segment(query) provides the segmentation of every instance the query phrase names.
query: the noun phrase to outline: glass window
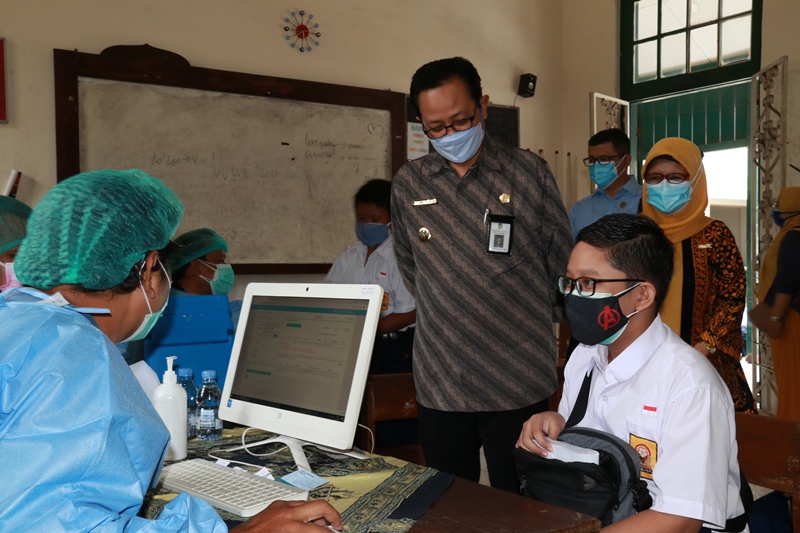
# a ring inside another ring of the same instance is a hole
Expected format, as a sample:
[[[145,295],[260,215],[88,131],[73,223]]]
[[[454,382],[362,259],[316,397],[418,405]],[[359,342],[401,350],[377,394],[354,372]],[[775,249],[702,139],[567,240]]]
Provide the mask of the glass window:
[[[721,64],[725,65],[750,60],[750,47],[749,38],[751,31],[751,15],[745,16],[732,19],[723,22],[721,26]]]
[[[668,77],[686,73],[686,33],[682,32],[677,34],[665,37],[661,41],[661,77]]]
[[[662,0],[661,7],[662,14],[661,25],[661,32],[666,33],[677,30],[682,29],[686,27],[687,11],[687,0]]]
[[[722,5],[722,17],[726,17],[752,10],[752,0],[723,0]]]
[[[690,25],[694,26],[713,21],[718,19],[718,14],[719,0],[691,0],[690,11]]]
[[[738,80],[751,76],[760,69],[761,25],[763,0],[621,0],[620,38],[621,54],[621,95],[623,99],[634,100]]]
[[[635,7],[635,40],[642,40],[656,35],[658,26],[658,0],[640,0]]]
[[[657,41],[650,41],[635,46],[636,67],[635,76],[635,83],[657,79],[657,52],[658,50]]]
[[[690,57],[691,71],[696,72],[717,66],[717,25],[706,26],[690,31]]]

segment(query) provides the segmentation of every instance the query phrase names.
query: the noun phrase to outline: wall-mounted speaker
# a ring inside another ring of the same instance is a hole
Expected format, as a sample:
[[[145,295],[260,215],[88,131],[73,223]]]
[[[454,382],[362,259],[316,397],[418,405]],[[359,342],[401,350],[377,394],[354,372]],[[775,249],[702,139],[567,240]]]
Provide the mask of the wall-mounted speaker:
[[[537,78],[538,77],[530,73],[520,75],[517,94],[520,96],[525,98],[534,96],[536,86]]]

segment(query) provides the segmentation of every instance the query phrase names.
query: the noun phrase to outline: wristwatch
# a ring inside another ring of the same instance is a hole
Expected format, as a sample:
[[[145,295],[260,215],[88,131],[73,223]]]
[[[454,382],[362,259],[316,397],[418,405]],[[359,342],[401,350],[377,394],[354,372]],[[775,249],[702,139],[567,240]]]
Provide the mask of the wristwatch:
[[[701,341],[701,345],[705,346],[708,351],[709,355],[713,355],[716,351],[716,347],[704,341]]]
[[[782,317],[774,316],[770,316],[769,319],[772,322],[781,322],[785,319]]]

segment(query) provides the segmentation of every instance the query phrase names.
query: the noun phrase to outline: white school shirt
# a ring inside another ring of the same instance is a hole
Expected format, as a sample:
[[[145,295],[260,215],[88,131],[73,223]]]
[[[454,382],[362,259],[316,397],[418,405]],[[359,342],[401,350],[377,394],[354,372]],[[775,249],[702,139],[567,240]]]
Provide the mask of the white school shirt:
[[[367,247],[360,241],[350,245],[345,250],[334,262],[324,282],[331,283],[356,284],[376,284],[381,286],[388,297],[381,311],[381,317],[394,313],[405,313],[415,310],[415,299],[407,288],[400,274],[394,252],[391,235],[375,249],[366,261]]]
[[[592,383],[586,414],[578,426],[594,428],[614,434],[637,449],[642,460],[641,471],[654,501],[652,510],[702,520],[706,527],[724,526],[726,520],[740,515],[744,510],[739,495],[739,473],[733,402],[725,384],[708,360],[682,340],[663,323],[659,315],[645,332],[609,364],[607,346],[578,345],[566,366],[563,394],[558,411],[567,420],[574,406],[585,375],[593,368]]]

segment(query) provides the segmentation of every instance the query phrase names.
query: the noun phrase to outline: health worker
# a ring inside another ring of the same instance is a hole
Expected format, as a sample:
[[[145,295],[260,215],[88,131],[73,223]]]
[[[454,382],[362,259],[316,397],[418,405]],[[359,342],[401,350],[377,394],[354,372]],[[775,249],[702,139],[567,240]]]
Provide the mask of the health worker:
[[[153,520],[138,516],[145,494],[157,482],[170,435],[114,344],[144,338],[168,304],[170,280],[167,270],[171,238],[185,210],[177,196],[157,179],[139,170],[105,170],[76,175],[59,183],[44,196],[30,217],[27,234],[15,262],[17,276],[26,287],[4,292],[0,297],[0,414],[0,457],[6,458],[0,490],[0,525],[7,531],[226,532],[227,526],[209,504],[181,493]],[[325,501],[307,503],[278,502],[241,526],[244,531],[324,531],[315,521],[325,520],[341,530],[339,515]]]
[[[233,268],[227,262],[228,243],[214,230],[207,228],[200,228],[183,233],[174,240],[176,248],[170,259],[170,266],[173,277],[171,296],[202,295],[226,295],[233,289],[235,278]],[[242,305],[241,300],[230,300],[231,319],[235,330]]]

